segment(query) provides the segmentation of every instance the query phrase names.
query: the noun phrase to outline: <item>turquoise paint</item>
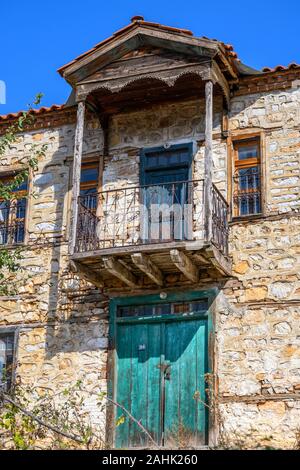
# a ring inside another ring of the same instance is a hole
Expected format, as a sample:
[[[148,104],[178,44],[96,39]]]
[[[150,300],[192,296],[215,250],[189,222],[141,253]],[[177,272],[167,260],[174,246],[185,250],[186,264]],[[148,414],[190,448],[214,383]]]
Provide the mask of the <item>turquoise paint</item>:
[[[168,294],[167,299],[161,300],[158,294],[142,296],[116,298],[110,301],[110,344],[113,348],[117,342],[117,349],[114,353],[114,371],[110,371],[109,395],[125,406],[136,418],[140,419],[156,441],[161,443],[163,424],[165,431],[165,445],[173,444],[177,436],[179,422],[181,432],[185,431],[194,444],[207,442],[208,426],[208,418],[207,407],[199,402],[205,398],[205,389],[204,374],[211,371],[211,362],[208,356],[208,341],[213,330],[212,311],[212,303],[217,294],[217,289]],[[187,317],[178,315],[154,318],[116,318],[117,306],[124,306],[199,300],[208,298],[208,311]],[[146,439],[135,424],[126,419],[115,431],[115,446],[121,448],[147,445]],[[162,375],[158,366],[171,363],[171,381],[166,380],[162,391],[160,386],[162,382]],[[165,421],[162,423],[161,401],[164,390],[165,394]],[[122,410],[117,410],[116,419],[122,415]],[[139,350],[139,345],[145,345],[145,349]],[[180,401],[180,406],[174,407]]]

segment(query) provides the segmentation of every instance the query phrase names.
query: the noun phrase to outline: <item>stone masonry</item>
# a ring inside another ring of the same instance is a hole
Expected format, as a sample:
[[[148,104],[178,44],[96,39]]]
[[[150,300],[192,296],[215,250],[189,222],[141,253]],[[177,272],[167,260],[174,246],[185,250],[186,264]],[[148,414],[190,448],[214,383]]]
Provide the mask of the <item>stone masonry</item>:
[[[221,286],[217,301],[215,361],[222,426],[234,440],[237,434],[248,443],[293,448],[300,423],[300,176],[300,89],[292,89],[284,92],[276,91],[233,97],[229,119],[229,135],[233,136],[243,132],[263,131],[264,137],[264,153],[263,157],[265,216],[256,220],[231,223],[230,229],[230,255],[233,261],[233,277]],[[16,326],[19,337],[16,358],[16,377],[20,383],[60,390],[81,378],[88,391],[106,390],[107,365],[107,297],[100,291],[68,271],[68,246],[70,199],[70,171],[73,153],[75,125],[66,123],[59,126],[25,132],[1,162],[0,172],[16,164],[25,153],[31,142],[47,144],[47,152],[30,184],[27,235],[23,264],[26,271],[19,274],[21,285],[17,296],[0,298],[0,329]],[[165,143],[195,142],[198,150],[194,156],[193,180],[203,176],[204,101],[198,100],[155,106],[151,109],[113,116],[109,144],[109,156],[104,160],[103,189],[117,188],[139,184],[139,153],[141,148],[158,146]],[[222,137],[220,105],[216,99],[214,111],[213,179],[226,198],[228,157],[226,138]],[[84,157],[97,154],[101,157],[103,138],[98,121],[90,116],[87,122],[84,135]]]

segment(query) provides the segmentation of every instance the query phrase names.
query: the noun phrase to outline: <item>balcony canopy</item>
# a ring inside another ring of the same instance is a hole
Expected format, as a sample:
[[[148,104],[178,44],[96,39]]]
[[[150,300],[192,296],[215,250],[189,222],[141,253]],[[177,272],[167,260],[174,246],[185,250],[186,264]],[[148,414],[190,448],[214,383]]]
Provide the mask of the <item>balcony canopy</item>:
[[[223,95],[225,105],[229,103],[230,88],[237,80],[240,73],[240,68],[236,59],[236,54],[232,51],[232,47],[218,41],[195,37],[190,31],[165,26],[144,21],[142,17],[134,17],[129,25],[117,32],[112,36],[98,44],[92,49],[59,69],[60,74],[65,78],[75,91],[77,101],[87,101],[101,112],[113,113],[125,110],[136,105],[146,104],[169,99],[179,99],[204,94],[203,82],[210,80],[215,84],[214,93]]]

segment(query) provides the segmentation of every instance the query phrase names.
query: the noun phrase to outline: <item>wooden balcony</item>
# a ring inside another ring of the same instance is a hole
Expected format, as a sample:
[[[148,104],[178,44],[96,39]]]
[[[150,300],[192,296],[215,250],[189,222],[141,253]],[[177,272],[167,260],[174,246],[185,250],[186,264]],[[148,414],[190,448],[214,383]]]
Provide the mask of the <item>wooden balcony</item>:
[[[104,191],[99,196],[91,195],[79,198],[78,218],[75,249],[72,259],[72,267],[86,279],[98,286],[110,289],[118,289],[122,288],[139,289],[187,284],[196,284],[209,274],[213,277],[230,275],[231,265],[228,256],[228,205],[219,190],[212,185],[212,209],[211,220],[205,220],[204,197],[204,180],[169,183],[152,186],[128,187]],[[208,224],[211,224],[211,240],[206,236],[209,230]]]

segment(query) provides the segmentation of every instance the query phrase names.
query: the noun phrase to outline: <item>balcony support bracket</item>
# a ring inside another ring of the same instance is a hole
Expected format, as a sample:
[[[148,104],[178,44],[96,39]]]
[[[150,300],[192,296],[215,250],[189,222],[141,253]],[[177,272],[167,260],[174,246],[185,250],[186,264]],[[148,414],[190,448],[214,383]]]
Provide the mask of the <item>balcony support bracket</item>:
[[[114,276],[121,280],[123,282],[130,287],[136,287],[138,286],[138,282],[136,277],[121,263],[113,257],[104,257],[102,258],[104,265],[105,269]]]
[[[143,272],[156,284],[160,286],[163,286],[164,282],[163,277],[163,275],[161,271],[151,260],[148,256],[142,253],[133,253],[131,256],[132,262]]]
[[[207,257],[214,267],[219,271],[222,276],[231,276],[231,268],[232,268],[231,264],[232,264],[230,259],[222,254],[215,246],[211,244],[210,246],[206,248],[205,252]]]
[[[103,280],[99,274],[82,264],[82,263],[71,260],[69,264],[72,272],[77,274],[85,280],[91,283],[97,287],[99,288],[103,288],[104,284]]]
[[[197,267],[187,255],[181,251],[180,251],[176,249],[172,249],[170,252],[171,259],[172,261],[175,265],[184,275],[188,280],[194,283],[197,283],[199,279],[199,271]]]

